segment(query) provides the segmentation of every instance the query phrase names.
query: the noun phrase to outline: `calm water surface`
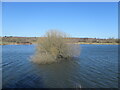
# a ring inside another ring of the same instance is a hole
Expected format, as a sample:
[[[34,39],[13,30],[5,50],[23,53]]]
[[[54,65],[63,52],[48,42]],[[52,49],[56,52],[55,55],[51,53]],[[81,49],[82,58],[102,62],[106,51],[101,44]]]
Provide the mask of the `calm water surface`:
[[[3,70],[3,88],[51,88],[76,88],[80,87],[85,88],[117,88],[118,86],[118,45],[80,45],[81,49],[81,52],[80,57],[77,57],[72,60],[68,61],[63,61],[60,63],[56,63],[44,65],[39,65],[35,64],[30,61],[31,57],[35,52],[35,46],[33,45],[5,45],[1,47],[3,48],[2,55],[3,62],[2,66]]]

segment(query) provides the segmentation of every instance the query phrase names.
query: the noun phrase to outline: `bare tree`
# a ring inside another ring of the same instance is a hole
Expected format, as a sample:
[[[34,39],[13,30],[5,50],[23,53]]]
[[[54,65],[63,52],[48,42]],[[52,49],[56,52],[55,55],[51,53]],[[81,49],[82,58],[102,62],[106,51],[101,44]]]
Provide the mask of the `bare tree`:
[[[36,52],[35,56],[33,60],[34,62],[42,64],[54,62],[58,62],[62,60],[66,60],[75,55],[79,55],[80,49],[79,50],[79,45],[67,44],[65,40],[65,37],[66,39],[68,35],[62,32],[60,32],[56,30],[51,30],[47,32],[43,38],[39,38],[37,41]]]

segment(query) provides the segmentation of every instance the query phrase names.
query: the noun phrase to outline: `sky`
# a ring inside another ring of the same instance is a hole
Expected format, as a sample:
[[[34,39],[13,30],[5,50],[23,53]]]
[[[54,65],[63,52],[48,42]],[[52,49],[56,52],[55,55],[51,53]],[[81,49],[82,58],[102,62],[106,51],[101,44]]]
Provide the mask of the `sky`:
[[[68,34],[72,37],[87,38],[117,38],[118,36],[118,3],[116,2],[3,2],[2,5],[2,36],[11,36],[30,37],[39,37],[44,35],[46,31],[53,29],[55,29],[64,32]]]

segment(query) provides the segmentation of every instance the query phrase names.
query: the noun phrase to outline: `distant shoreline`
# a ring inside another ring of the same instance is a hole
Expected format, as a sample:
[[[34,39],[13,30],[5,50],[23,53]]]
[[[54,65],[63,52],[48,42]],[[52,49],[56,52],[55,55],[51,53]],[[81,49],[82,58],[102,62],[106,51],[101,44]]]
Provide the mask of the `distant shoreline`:
[[[104,39],[90,38],[78,38],[70,37],[68,38],[64,38],[66,43],[71,44],[90,44],[105,45],[120,45],[119,42],[120,44],[120,39],[108,38],[110,39]],[[46,38],[47,37],[11,37],[13,36],[9,37],[5,36],[7,37],[0,37],[0,45],[27,45],[36,44],[38,39],[41,39],[42,40]]]
[[[81,43],[79,42],[74,44],[91,44],[104,45],[120,45],[119,43]]]
[[[120,45],[119,43],[89,43],[79,42],[77,43],[66,43],[69,44],[82,44],[80,45],[84,44],[88,44],[99,45]],[[0,44],[1,45],[35,45],[35,43],[8,43],[6,44]]]

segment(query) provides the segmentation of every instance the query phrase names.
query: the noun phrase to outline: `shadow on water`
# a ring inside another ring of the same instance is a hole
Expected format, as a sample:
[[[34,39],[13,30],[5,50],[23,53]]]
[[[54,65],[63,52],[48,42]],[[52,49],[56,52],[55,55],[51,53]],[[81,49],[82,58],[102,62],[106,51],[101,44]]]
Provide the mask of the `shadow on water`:
[[[52,88],[59,88],[57,87],[64,88],[72,88],[79,87],[81,86],[79,81],[79,83],[76,83],[76,79],[74,77],[78,75],[79,72],[80,74],[79,70],[78,65],[76,65],[78,59],[79,61],[79,58],[73,58],[70,60],[62,60],[61,62],[57,63],[48,64],[42,65],[37,65],[37,66],[40,71],[38,74],[38,75],[41,74],[43,79],[44,79],[44,83],[45,87]]]

